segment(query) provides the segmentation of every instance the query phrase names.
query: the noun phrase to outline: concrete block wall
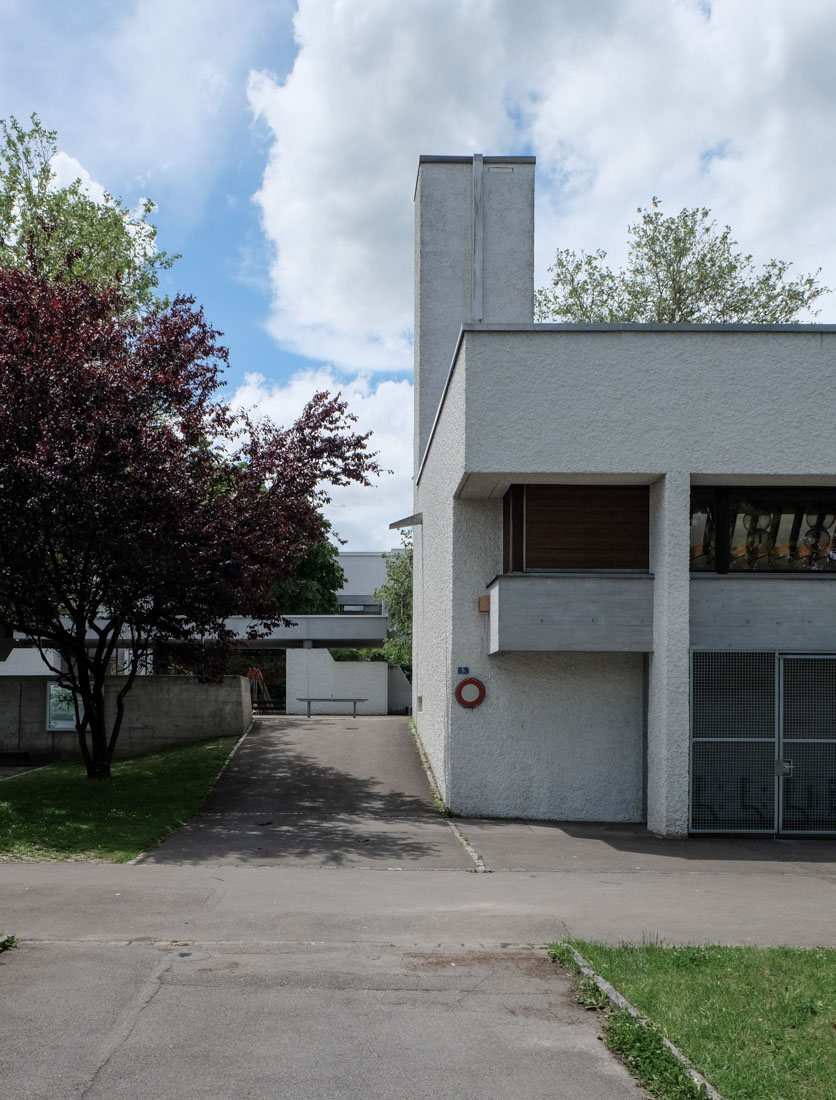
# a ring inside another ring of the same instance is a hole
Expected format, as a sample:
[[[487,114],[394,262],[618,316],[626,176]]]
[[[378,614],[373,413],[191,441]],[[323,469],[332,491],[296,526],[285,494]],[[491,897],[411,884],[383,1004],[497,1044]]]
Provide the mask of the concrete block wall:
[[[50,759],[53,754],[53,735],[47,731],[47,680],[43,675],[0,676],[0,752],[29,752],[32,759]]]
[[[248,681],[242,677],[226,677],[221,684],[202,684],[192,677],[138,677],[125,700],[125,714],[116,752],[117,758],[133,756],[169,747],[225,736],[240,736],[253,720]],[[79,757],[76,731],[51,731],[47,729],[47,677],[0,677],[0,751],[29,752],[31,760],[74,759]],[[115,698],[123,683],[120,677],[112,677],[106,684],[106,712],[111,722],[115,713]]]
[[[117,750],[118,756],[129,756],[223,736],[241,736],[252,722],[252,707],[248,680],[243,676],[228,676],[220,683],[201,683],[191,676],[150,676],[137,678],[125,701],[125,714]],[[106,688],[106,711],[110,721],[115,714],[116,696],[120,687],[120,678],[114,677],[108,680]]]

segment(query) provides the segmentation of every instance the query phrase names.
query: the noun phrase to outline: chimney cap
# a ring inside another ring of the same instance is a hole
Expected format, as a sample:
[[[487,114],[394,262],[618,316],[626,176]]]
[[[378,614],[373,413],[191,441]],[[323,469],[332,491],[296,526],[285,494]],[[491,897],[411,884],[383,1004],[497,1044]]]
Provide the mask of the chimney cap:
[[[420,154],[418,160],[418,171],[416,176],[415,193],[417,194],[418,177],[420,173],[421,166],[425,164],[472,164],[474,155],[454,155]],[[482,159],[484,164],[488,166],[495,165],[536,165],[536,156],[492,155],[484,155]]]

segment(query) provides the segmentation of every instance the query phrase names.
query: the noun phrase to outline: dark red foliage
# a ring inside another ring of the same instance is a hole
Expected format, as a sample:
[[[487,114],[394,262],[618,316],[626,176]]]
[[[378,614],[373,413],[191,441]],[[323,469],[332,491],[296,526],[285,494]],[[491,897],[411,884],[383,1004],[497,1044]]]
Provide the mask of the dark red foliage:
[[[323,533],[319,509],[328,500],[325,486],[367,481],[378,469],[343,402],[324,393],[316,393],[297,422],[284,430],[268,422],[252,423],[215,399],[227,353],[190,299],[177,299],[170,308],[136,319],[124,315],[117,290],[44,282],[26,271],[0,270],[0,621],[63,653],[68,677],[84,707],[88,762],[106,773],[121,722],[105,736],[102,697],[107,664],[120,638],[132,637],[136,662],[159,639],[224,638],[224,619],[245,614],[264,626],[279,622],[282,610],[275,601],[276,583]],[[82,640],[92,632],[100,643],[92,656]]]

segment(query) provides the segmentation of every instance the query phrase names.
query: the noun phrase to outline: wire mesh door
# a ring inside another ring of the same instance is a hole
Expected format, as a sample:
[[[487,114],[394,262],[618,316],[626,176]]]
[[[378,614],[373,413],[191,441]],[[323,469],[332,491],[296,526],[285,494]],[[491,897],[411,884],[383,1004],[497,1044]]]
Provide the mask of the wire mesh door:
[[[775,652],[743,652],[737,653],[693,652],[692,657],[691,710],[692,728],[691,755],[691,832],[737,832],[775,834],[779,827],[779,793],[776,772],[778,695]]]
[[[779,778],[779,803],[780,831],[784,833],[836,833],[836,656],[783,655],[779,662],[779,741],[776,768]]]

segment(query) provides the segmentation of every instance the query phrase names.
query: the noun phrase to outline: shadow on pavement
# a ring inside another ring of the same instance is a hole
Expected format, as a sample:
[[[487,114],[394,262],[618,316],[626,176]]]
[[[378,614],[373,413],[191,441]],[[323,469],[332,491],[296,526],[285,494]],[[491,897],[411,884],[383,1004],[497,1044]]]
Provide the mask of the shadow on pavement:
[[[433,869],[469,869],[473,865],[433,805],[411,736],[399,724],[268,720],[258,724],[241,745],[199,814],[145,857],[143,863],[199,863],[212,862],[327,867],[390,865],[403,862]]]
[[[665,861],[698,861],[706,865],[723,862],[738,862],[782,864],[836,864],[836,838],[822,836],[774,837],[766,836],[695,836],[679,839],[657,837],[640,824],[584,822],[551,822],[528,819],[508,820],[464,818],[462,825],[489,865],[499,866],[507,862],[500,853],[493,851],[493,844],[514,841],[518,847],[527,847],[531,856],[538,847],[547,850],[549,860],[557,870],[571,861],[576,865],[596,865],[595,852],[609,851],[613,856],[623,855],[625,867],[631,867],[635,859],[650,858],[660,870]]]

